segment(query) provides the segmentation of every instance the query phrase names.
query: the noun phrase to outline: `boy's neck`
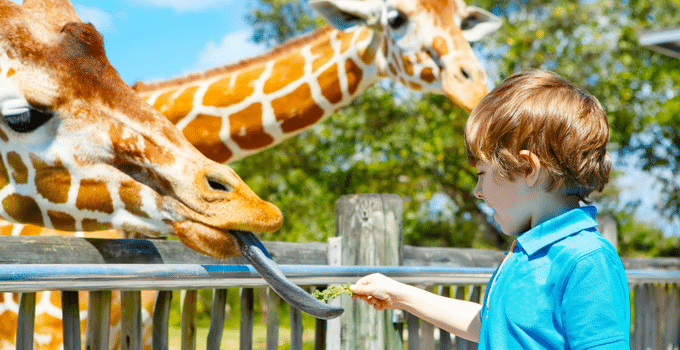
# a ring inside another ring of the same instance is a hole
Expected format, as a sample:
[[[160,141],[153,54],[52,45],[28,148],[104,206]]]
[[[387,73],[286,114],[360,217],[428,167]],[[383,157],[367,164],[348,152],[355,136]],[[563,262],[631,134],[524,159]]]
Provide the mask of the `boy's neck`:
[[[534,227],[542,223],[579,207],[580,207],[579,198],[575,196],[571,196],[563,194],[563,191],[555,190],[551,192],[544,192],[545,194],[536,207],[537,209],[532,217],[531,227]]]

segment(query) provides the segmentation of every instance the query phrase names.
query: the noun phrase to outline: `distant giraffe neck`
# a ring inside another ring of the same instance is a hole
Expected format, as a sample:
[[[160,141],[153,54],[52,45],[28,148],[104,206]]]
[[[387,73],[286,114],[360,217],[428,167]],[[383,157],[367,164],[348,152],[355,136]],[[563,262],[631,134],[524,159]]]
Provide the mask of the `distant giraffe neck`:
[[[366,28],[348,32],[325,28],[310,35],[277,48],[268,55],[204,73],[148,85],[138,84],[134,87],[152,105],[168,117],[199,150],[210,158],[219,162],[234,161],[280,143],[322,120],[348,104],[370,86],[380,79],[380,70],[376,63],[376,53],[381,43],[380,35]]]

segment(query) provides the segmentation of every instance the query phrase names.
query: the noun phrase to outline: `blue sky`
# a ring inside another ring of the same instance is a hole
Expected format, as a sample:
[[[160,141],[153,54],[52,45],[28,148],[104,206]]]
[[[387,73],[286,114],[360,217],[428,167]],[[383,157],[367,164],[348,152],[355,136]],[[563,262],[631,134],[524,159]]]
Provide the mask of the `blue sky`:
[[[107,56],[126,83],[132,84],[138,81],[150,81],[172,77],[211,68],[266,52],[266,47],[249,42],[253,29],[245,18],[257,4],[257,0],[124,0],[112,1],[90,0],[71,0],[83,22],[92,22],[104,37]],[[654,223],[660,223],[667,235],[680,235],[680,222],[664,224],[653,209],[653,199],[658,196],[658,189],[650,179],[634,169],[624,169],[628,175],[619,179],[619,185],[627,189],[621,195],[623,201],[642,199],[642,206],[638,213],[641,219]],[[22,0],[11,0],[18,3]]]
[[[257,0],[127,0],[111,1],[89,0],[74,0],[72,2],[82,20],[93,23],[104,37],[107,56],[124,80],[130,84],[141,80],[146,81],[167,78],[194,71],[199,71],[243,58],[266,52],[264,47],[256,45],[248,40],[252,34],[252,26],[247,23],[246,16],[255,6]],[[11,0],[20,4],[21,0]]]

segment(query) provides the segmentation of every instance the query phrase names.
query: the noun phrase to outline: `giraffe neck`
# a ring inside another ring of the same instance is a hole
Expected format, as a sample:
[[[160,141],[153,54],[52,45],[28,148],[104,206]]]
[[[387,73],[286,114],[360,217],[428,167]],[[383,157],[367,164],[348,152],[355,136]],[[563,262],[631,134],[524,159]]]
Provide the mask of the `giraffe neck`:
[[[382,39],[380,34],[365,28],[344,32],[328,27],[275,49],[268,54],[222,68],[177,79],[151,84],[138,84],[134,87],[149,103],[168,117],[201,152],[217,162],[234,161],[278,144],[326,118],[349,103],[380,79],[382,70],[379,66],[380,59],[377,53]]]

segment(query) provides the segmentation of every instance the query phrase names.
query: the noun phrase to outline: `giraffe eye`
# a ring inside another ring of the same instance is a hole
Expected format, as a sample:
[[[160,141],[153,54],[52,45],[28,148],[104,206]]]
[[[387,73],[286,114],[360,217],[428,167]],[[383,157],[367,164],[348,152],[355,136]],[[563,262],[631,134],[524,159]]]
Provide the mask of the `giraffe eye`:
[[[45,113],[26,106],[17,105],[13,106],[10,104],[5,103],[0,111],[2,119],[10,128],[16,132],[23,133],[31,132],[39,127],[49,120],[53,115],[50,113]]]
[[[394,29],[398,29],[402,27],[406,24],[408,20],[405,14],[404,15],[401,11],[395,10],[393,10],[388,12],[387,17],[387,21],[391,28]]]

